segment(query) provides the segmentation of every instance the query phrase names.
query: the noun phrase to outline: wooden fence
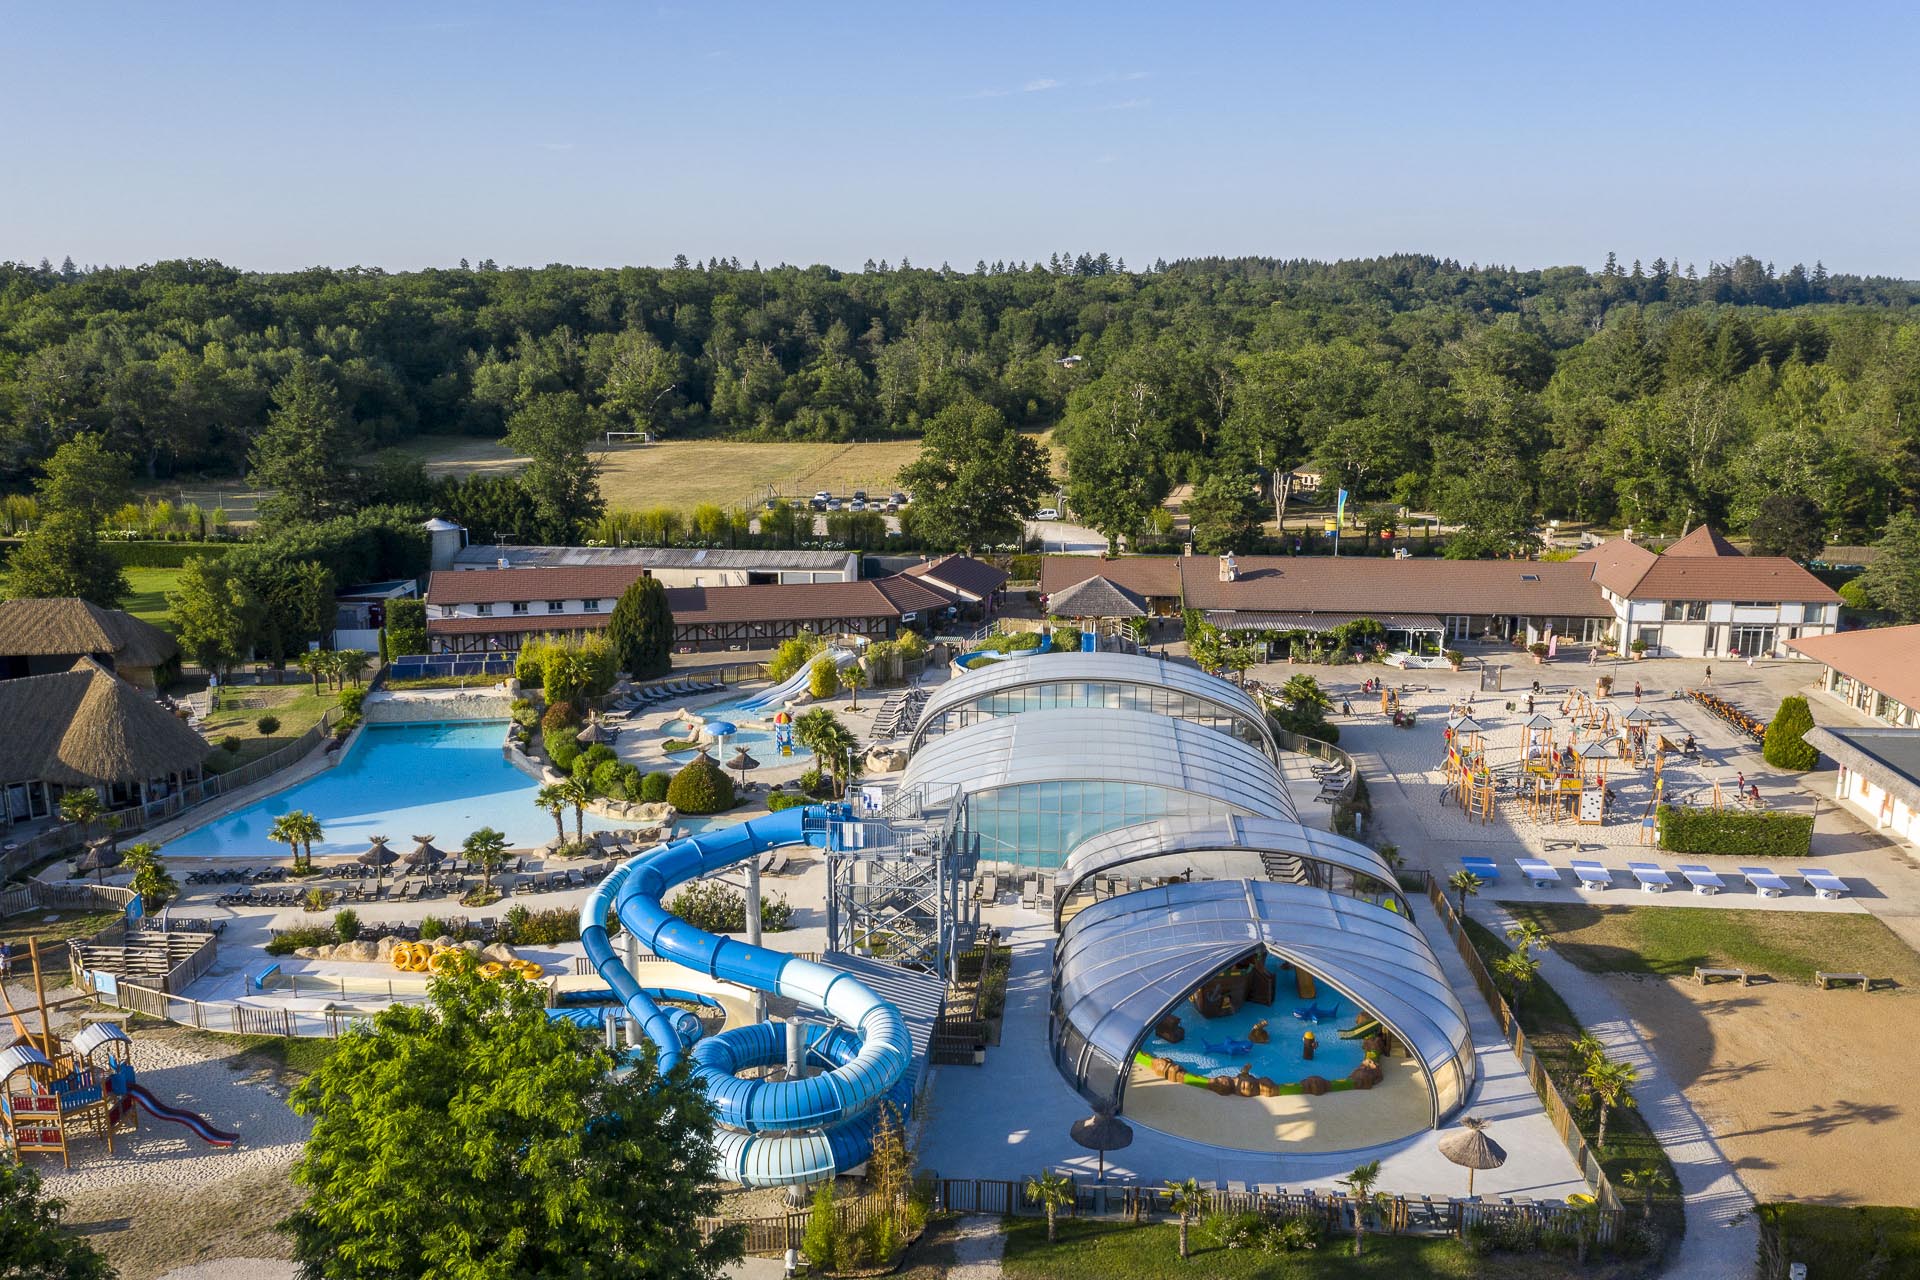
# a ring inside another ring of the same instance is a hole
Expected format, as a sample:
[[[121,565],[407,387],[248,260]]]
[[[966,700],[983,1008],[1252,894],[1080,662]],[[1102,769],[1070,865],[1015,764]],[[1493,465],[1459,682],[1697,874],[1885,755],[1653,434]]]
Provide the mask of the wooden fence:
[[[124,911],[135,895],[126,887],[84,883],[53,883],[37,881],[27,881],[0,892],[0,918],[29,910]]]
[[[1474,947],[1441,883],[1429,873],[1426,879],[1427,896],[1441,918],[1464,963],[1507,1040],[1515,1052],[1542,1103],[1544,1111],[1603,1208],[1614,1210],[1621,1207],[1621,1200],[1574,1119],[1574,1111],[1537,1056],[1518,1021]]]
[[[121,981],[108,974],[75,968],[74,983],[104,1005],[204,1030],[258,1036],[335,1039],[372,1019],[377,1010],[332,1007],[322,1010],[298,1010],[287,1007],[248,1006],[226,1001],[203,1001]]]
[[[1586,1232],[1598,1243],[1607,1244],[1618,1238],[1626,1217],[1620,1208],[1579,1210],[1562,1202],[1499,1202],[1419,1195],[1378,1195],[1363,1206],[1369,1231],[1377,1234],[1459,1236],[1472,1227],[1522,1223],[1541,1231]],[[1306,1189],[1250,1189],[1243,1191],[1207,1189],[1208,1212],[1250,1212],[1273,1218],[1305,1218],[1333,1233],[1351,1233],[1357,1201],[1349,1196]],[[922,1177],[917,1188],[933,1211],[1001,1217],[1043,1217],[1045,1209],[1027,1199],[1023,1181]],[[1168,1187],[1132,1184],[1075,1182],[1073,1201],[1058,1211],[1064,1216],[1115,1216],[1130,1219],[1175,1216]],[[729,1225],[745,1228],[745,1253],[775,1257],[800,1246],[810,1214],[796,1209],[785,1214],[728,1221],[723,1218],[700,1219],[699,1228],[708,1236]],[[871,1199],[835,1203],[842,1228],[856,1229],[880,1210],[879,1202]]]

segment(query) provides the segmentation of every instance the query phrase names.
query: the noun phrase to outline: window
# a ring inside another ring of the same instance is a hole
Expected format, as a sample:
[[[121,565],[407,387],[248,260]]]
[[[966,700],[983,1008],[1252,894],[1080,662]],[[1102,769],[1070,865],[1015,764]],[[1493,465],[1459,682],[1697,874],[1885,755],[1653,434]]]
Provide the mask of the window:
[[[592,613],[596,613],[600,611],[601,601],[599,598],[588,598],[583,601],[583,608],[585,612]]]
[[[512,613],[517,616],[529,614],[530,610],[530,603],[525,601],[517,601],[512,603],[511,608]]]
[[[1668,601],[1666,608],[1665,619],[1669,621],[1705,621],[1707,614],[1707,603],[1703,601]]]
[[[550,600],[546,602],[546,611],[549,613],[559,613],[564,612],[565,606],[564,601],[558,600]]]
[[[478,603],[475,607],[476,615],[482,617],[491,616],[494,606],[490,603]]]
[[[1732,605],[1736,608],[1769,608],[1774,607],[1774,602],[1758,601],[1735,601]]]

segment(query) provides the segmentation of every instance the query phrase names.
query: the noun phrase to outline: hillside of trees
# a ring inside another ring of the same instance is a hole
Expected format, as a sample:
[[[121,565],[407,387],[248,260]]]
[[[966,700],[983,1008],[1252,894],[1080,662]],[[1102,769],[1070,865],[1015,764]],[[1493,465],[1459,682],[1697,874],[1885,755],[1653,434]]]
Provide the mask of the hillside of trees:
[[[660,269],[466,268],[394,274],[359,269],[260,274],[193,260],[130,269],[0,265],[0,488],[25,490],[56,446],[86,431],[131,460],[137,476],[247,474],[256,440],[292,395],[337,406],[344,421],[315,468],[426,434],[502,437],[513,422],[749,438],[834,440],[917,435],[942,410],[986,404],[1017,428],[1059,426],[1075,508],[1104,529],[1127,533],[1181,480],[1233,506],[1273,470],[1314,463],[1363,500],[1439,511],[1495,550],[1537,516],[1622,522],[1653,532],[1707,520],[1744,532],[1770,496],[1796,499],[1839,541],[1869,538],[1920,495],[1920,285],[1740,259],[1699,271],[1667,262],[1525,271],[1406,256],[1340,263],[1204,258],[1132,270],[1105,254],[958,269],[879,263],[860,273],[712,260]],[[578,477],[550,483],[556,509]]]

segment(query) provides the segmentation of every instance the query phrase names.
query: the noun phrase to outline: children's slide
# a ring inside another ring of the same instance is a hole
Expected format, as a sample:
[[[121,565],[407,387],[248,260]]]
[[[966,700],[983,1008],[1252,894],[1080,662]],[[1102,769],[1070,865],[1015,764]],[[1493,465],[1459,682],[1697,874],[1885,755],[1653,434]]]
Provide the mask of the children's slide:
[[[117,1082],[114,1090],[131,1098],[148,1114],[157,1119],[181,1125],[188,1129],[208,1145],[223,1148],[233,1147],[239,1140],[240,1135],[217,1128],[200,1115],[162,1103],[148,1090],[129,1075],[123,1083]]]
[[[845,806],[812,806],[787,810],[657,846],[621,864],[595,888],[581,908],[582,941],[588,958],[625,1010],[655,1045],[662,1072],[688,1057],[720,1123],[712,1138],[725,1177],[752,1187],[824,1182],[863,1163],[871,1153],[877,1106],[885,1100],[904,1116],[911,1105],[911,1041],[899,1011],[852,976],[834,968],[702,931],[668,912],[661,901],[674,887],[784,845],[826,847],[849,817]],[[718,979],[770,993],[828,1015],[832,1022],[805,1026],[806,1059],[815,1072],[797,1080],[745,1079],[740,1071],[784,1065],[785,1025],[775,1022],[741,1025],[689,1044],[683,1027],[642,988],[617,955],[604,925],[610,908],[636,940],[655,955]]]

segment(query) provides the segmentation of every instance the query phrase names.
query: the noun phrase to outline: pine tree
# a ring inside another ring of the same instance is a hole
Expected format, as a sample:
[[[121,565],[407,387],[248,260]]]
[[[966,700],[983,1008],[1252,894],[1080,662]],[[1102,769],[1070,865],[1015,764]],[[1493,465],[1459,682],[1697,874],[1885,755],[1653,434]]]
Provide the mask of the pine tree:
[[[665,675],[671,668],[671,645],[674,623],[665,590],[658,580],[649,576],[640,578],[623,593],[609,619],[608,636],[618,668],[637,678],[644,679]]]

